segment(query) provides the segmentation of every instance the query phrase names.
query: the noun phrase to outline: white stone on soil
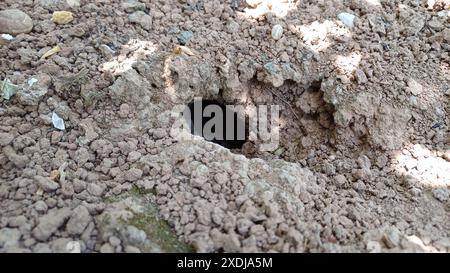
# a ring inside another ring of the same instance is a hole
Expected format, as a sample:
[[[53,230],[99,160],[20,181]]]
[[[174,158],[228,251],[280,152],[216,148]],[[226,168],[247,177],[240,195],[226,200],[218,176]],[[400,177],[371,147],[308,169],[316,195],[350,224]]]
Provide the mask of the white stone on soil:
[[[271,32],[271,35],[274,40],[278,40],[282,37],[283,33],[283,27],[281,25],[277,24],[278,25],[274,25]]]
[[[338,19],[344,23],[347,27],[351,28],[355,25],[354,24],[355,15],[349,13],[343,12],[337,15]]]
[[[53,112],[52,115],[52,123],[55,128],[61,130],[65,130],[65,127],[64,120],[60,118],[57,114]]]

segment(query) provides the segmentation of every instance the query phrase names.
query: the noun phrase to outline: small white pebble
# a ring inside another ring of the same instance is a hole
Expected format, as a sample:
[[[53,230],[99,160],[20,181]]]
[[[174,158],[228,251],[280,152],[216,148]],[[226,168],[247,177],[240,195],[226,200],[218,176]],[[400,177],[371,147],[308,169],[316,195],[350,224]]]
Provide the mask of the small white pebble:
[[[355,25],[354,24],[355,15],[349,13],[343,12],[337,15],[338,19],[343,22],[346,26],[351,28]]]
[[[14,37],[12,35],[8,34],[1,34],[1,38],[3,38],[5,40],[10,41],[14,39]]]
[[[271,32],[271,35],[274,40],[278,40],[282,37],[283,31],[283,29],[281,25],[277,24],[278,25],[274,25]]]
[[[65,127],[64,120],[60,118],[57,114],[53,112],[52,115],[52,120],[53,126],[57,129],[61,130],[65,130]]]
[[[31,87],[32,87],[34,83],[38,82],[39,81],[35,78],[30,78],[27,82],[28,86]]]
[[[438,12],[437,11],[437,16],[442,17],[450,17],[450,11],[443,10]]]

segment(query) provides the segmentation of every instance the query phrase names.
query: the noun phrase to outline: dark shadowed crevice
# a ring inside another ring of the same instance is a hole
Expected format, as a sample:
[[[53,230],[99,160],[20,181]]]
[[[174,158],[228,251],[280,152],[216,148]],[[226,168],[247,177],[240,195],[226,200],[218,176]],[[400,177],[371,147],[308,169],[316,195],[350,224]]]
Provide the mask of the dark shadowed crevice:
[[[228,149],[241,149],[248,138],[248,131],[246,127],[246,118],[236,112],[232,105],[226,105],[216,100],[196,100],[188,104],[189,113],[187,118],[190,126],[191,134],[203,137],[208,141],[218,144]]]

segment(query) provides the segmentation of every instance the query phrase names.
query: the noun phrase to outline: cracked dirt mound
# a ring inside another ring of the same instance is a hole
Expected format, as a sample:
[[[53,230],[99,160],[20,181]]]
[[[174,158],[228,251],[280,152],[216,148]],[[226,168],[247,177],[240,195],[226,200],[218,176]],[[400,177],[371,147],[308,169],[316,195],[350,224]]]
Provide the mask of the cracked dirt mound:
[[[0,213],[0,252],[6,252],[157,252],[161,251],[244,252],[449,251],[450,156],[449,151],[449,2],[443,1],[400,1],[281,1],[279,6],[248,4],[244,1],[63,1],[32,1],[20,4],[8,0],[0,3],[0,9],[19,8],[33,18],[34,28],[30,33],[17,35],[10,41],[2,41],[0,51],[0,77],[18,85],[18,92],[0,107]],[[231,151],[218,145],[173,129],[178,117],[178,107],[189,104],[195,97],[246,106],[269,104],[280,105],[280,144],[273,151],[259,152],[256,143],[247,141],[241,149]],[[65,25],[56,25],[51,20],[52,11],[63,9],[73,11],[75,20]],[[337,17],[342,11],[356,15],[353,27],[345,26]],[[51,113],[55,113],[66,122],[63,132],[52,127]],[[44,60],[40,56],[58,44],[62,51]],[[271,37],[272,26],[281,25],[284,33],[276,40]]]

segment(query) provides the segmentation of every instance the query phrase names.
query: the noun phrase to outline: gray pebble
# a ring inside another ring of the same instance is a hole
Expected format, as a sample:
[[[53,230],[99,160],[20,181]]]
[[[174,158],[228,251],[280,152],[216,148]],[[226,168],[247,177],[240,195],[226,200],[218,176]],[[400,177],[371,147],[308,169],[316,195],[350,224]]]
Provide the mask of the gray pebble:
[[[189,43],[193,36],[193,32],[191,31],[182,31],[178,36],[178,40],[181,45],[185,45]]]
[[[16,9],[8,9],[0,11],[0,33],[4,33],[8,34],[17,35],[23,33],[29,33],[33,28],[33,22],[31,18],[25,13],[20,10]]]
[[[37,183],[39,186],[39,187],[48,192],[54,191],[60,187],[60,185],[49,178],[41,176],[35,176],[34,178]]]

